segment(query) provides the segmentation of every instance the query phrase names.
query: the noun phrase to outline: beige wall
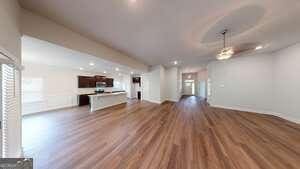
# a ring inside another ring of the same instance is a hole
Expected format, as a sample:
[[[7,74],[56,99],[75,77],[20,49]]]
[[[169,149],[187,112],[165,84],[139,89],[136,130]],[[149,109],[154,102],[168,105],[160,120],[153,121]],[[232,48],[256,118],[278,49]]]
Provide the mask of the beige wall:
[[[22,8],[21,20],[22,30],[23,34],[47,41],[75,50],[95,56],[117,63],[128,66],[132,68],[137,69],[143,71],[148,71],[148,66],[130,57],[125,54],[108,47],[98,42],[89,39],[69,29],[50,20]]]
[[[16,58],[20,59],[21,55],[21,43],[20,36],[21,36],[19,24],[19,10],[20,8],[18,4],[17,0],[0,0],[0,47],[12,54]]]

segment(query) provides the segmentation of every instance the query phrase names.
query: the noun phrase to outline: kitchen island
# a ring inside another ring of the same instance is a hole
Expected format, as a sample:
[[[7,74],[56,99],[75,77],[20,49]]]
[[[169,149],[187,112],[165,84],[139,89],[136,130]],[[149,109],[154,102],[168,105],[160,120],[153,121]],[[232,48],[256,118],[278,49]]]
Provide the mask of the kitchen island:
[[[110,93],[102,93],[89,95],[90,105],[90,112],[92,112],[106,108],[108,108],[108,107],[124,103],[128,102],[127,101],[127,93],[125,92],[114,92]]]

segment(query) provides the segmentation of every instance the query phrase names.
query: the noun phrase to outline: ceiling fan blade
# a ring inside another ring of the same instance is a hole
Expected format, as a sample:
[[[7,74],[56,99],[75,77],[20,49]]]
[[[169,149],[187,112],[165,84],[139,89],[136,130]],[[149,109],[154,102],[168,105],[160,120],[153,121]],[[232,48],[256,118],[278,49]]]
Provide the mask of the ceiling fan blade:
[[[234,55],[241,55],[241,54],[250,52],[254,51],[257,45],[257,43],[245,43],[234,47]]]

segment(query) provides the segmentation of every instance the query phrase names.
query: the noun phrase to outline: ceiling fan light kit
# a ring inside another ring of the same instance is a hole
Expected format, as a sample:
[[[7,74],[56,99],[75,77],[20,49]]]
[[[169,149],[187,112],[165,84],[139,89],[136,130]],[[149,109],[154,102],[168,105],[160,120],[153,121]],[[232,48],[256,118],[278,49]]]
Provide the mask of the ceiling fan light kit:
[[[226,47],[226,34],[228,31],[226,28],[225,30],[220,33],[223,35],[223,49],[219,52],[221,53],[217,54],[216,58],[219,60],[223,60],[228,59],[232,57],[234,53],[234,51],[233,47]]]
[[[217,56],[218,61],[219,60],[223,60],[231,58],[234,53],[234,49],[231,47],[226,47],[228,48],[223,48],[219,54]]]

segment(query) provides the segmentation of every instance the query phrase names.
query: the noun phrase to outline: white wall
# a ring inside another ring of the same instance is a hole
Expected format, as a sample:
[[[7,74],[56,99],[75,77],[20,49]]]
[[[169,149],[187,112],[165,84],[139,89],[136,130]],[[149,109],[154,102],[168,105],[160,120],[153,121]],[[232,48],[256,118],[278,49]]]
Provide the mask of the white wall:
[[[198,87],[197,89],[198,93],[198,97],[199,96],[202,98],[207,98],[207,85],[208,73],[207,69],[203,69],[197,72],[198,75],[197,78]]]
[[[159,104],[167,100],[177,102],[181,95],[180,86],[180,73],[178,68],[176,67],[166,69],[162,66],[160,65],[158,66],[152,67],[148,73],[144,73],[142,76],[142,98],[143,100],[147,100],[155,103],[159,103]]]
[[[279,113],[282,116],[287,118],[291,120],[298,121],[300,124],[300,44],[298,44],[285,49],[280,51],[273,54],[274,58],[274,78],[275,84],[274,88],[275,100],[274,104],[275,111]]]
[[[178,78],[178,81],[177,82],[179,90],[178,93],[179,91],[179,99],[181,97],[183,93],[182,78],[182,70],[181,69],[177,69],[180,70],[178,72],[178,76],[177,74]]]
[[[132,91],[132,87],[131,83],[132,85],[132,80],[130,75],[123,75],[122,84],[124,85],[124,89],[127,93],[127,98],[132,98],[132,93],[131,95]]]
[[[0,50],[3,52],[8,52],[19,62],[21,62],[21,37],[19,19],[19,12],[20,8],[17,0],[1,0],[0,3]],[[19,157],[21,154],[21,123],[20,94],[18,93],[17,97],[18,103],[18,107],[16,114],[11,114],[8,119],[9,131],[7,140],[9,145],[8,157]],[[16,83],[19,84],[19,82]]]
[[[149,73],[143,73],[141,77],[141,82],[142,90],[141,88],[142,94],[142,100],[148,100],[149,102],[150,98],[150,94],[149,96],[150,90],[150,83],[149,79],[150,77]]]
[[[26,79],[30,81],[33,79],[40,79],[42,84],[38,86],[42,86],[40,90],[36,87],[37,91],[29,92],[30,94],[24,93],[23,98],[23,102],[22,106],[23,110],[23,115],[33,113],[55,109],[67,107],[76,106],[78,102],[77,101],[77,94],[85,94],[94,93],[95,88],[78,88],[78,75],[84,75],[89,76],[100,75],[102,74],[91,72],[87,72],[76,70],[57,67],[53,66],[43,65],[39,65],[31,63],[24,63],[25,68],[23,72],[23,88],[25,85]],[[117,88],[128,89],[129,84],[126,84],[129,82],[129,78],[124,77],[124,82],[123,77],[119,76],[109,75],[105,75],[105,76],[114,78],[114,87]],[[33,100],[31,99],[32,93],[36,93]],[[118,90],[111,88],[106,88],[107,91],[114,90]]]
[[[149,72],[142,74],[142,99],[150,101],[150,102],[159,103],[159,104],[163,102],[163,96],[161,96],[162,92],[160,91],[162,90],[161,85],[161,69],[163,69],[163,67],[161,66],[154,66],[156,67],[152,67]]]
[[[165,74],[165,82],[166,100],[173,101],[177,102],[179,99],[181,95],[179,83],[180,81],[180,76],[179,69],[176,67],[171,67],[173,68],[166,69]]]
[[[160,66],[160,90],[161,102],[164,102],[166,99],[166,81],[165,77],[166,78],[165,74],[166,72],[164,67],[162,66]]]
[[[216,61],[209,64],[208,67],[209,76],[211,83],[211,94],[208,99],[209,103],[214,106],[220,107],[231,108],[241,110],[277,115],[293,121],[300,121],[300,108],[299,104],[300,82],[300,56],[300,45],[298,44],[274,53],[262,54],[236,58],[224,61]]]

